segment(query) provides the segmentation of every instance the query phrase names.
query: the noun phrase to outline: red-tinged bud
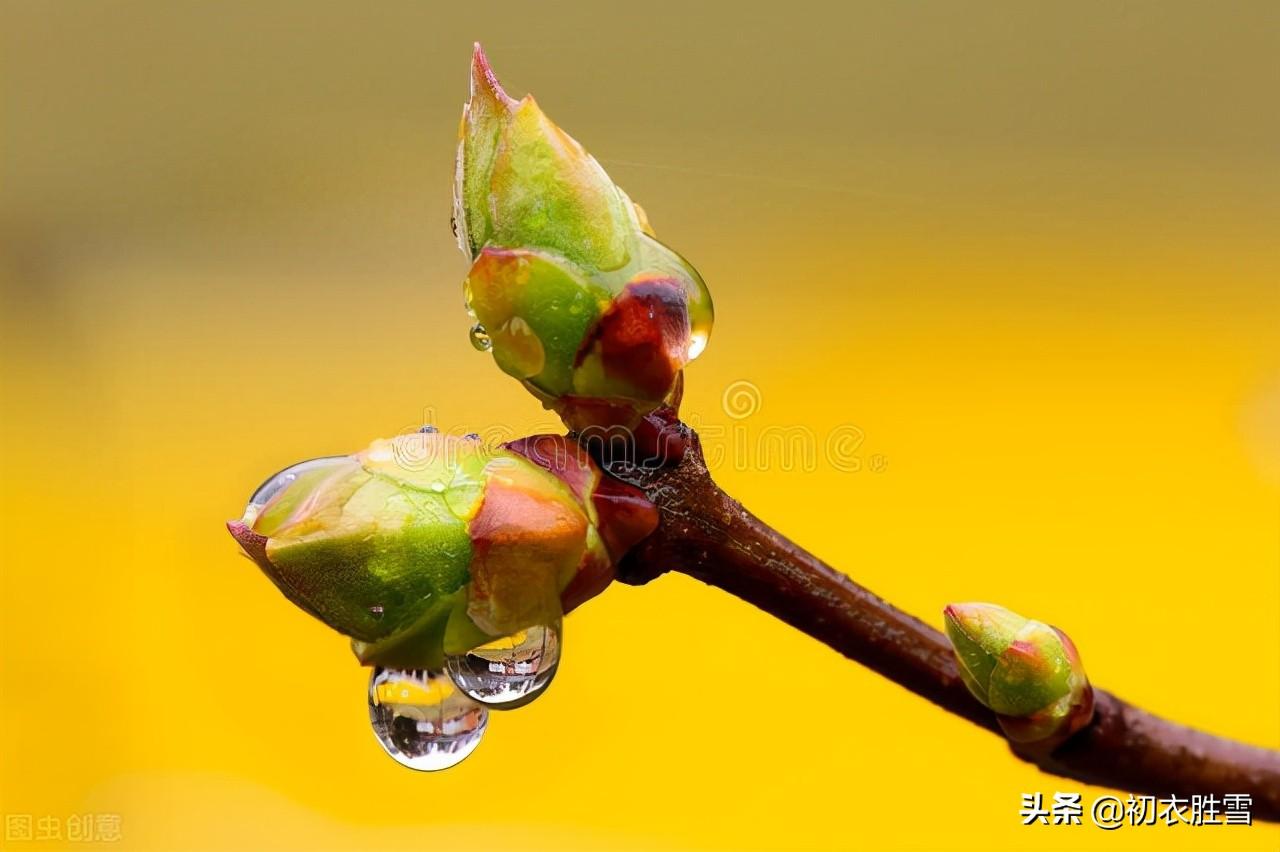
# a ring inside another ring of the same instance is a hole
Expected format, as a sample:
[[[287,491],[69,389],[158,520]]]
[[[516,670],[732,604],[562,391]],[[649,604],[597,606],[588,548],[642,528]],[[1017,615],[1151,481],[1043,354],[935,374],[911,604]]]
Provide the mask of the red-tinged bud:
[[[467,305],[477,321],[472,338],[479,348],[491,350],[499,367],[518,380],[573,430],[620,427],[633,430],[659,406],[678,406],[677,388],[683,368],[703,351],[711,330],[713,311],[709,293],[695,269],[672,250],[655,239],[647,218],[583,148],[544,115],[530,96],[518,101],[504,93],[478,45],[473,59],[471,98],[464,110],[455,185],[455,221],[462,250],[473,263],[464,286]]]
[[[610,584],[616,561],[657,524],[656,510],[639,491],[603,475],[587,454],[563,437],[537,436],[516,444],[544,447],[553,464],[536,461],[516,449],[488,448],[476,440],[426,432],[376,442],[362,452],[296,464],[270,479],[251,499],[243,517],[227,527],[244,551],[294,604],[351,638],[358,657],[367,664],[409,668],[438,668],[446,652],[455,654],[532,626],[549,624]]]
[[[947,634],[953,645],[962,678],[974,697],[994,711],[1006,735],[1016,743],[1057,744],[1089,722],[1093,711],[1093,693],[1074,644],[1062,631],[990,603],[950,604],[944,611]]]

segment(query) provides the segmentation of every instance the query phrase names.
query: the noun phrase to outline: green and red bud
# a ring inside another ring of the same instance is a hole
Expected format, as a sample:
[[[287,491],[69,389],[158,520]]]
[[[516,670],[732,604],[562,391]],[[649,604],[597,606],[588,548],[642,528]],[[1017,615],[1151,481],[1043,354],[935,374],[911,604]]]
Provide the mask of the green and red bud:
[[[636,425],[642,417],[662,405],[675,403],[681,369],[704,350],[714,314],[705,283],[689,263],[654,238],[646,217],[586,151],[545,116],[530,95],[518,101],[505,94],[477,44],[472,66],[471,96],[463,112],[455,178],[454,219],[460,247],[473,263],[464,285],[467,305],[484,331],[497,364],[564,419],[571,429]]]
[[[1074,643],[1060,630],[990,603],[951,604],[944,609],[945,630],[952,644],[963,681],[977,700],[997,714],[997,719],[1010,740],[1020,743],[1059,742],[1086,725],[1093,714],[1093,694]]]
[[[227,525],[244,550],[292,602],[351,639],[357,656],[366,664],[410,668],[438,668],[445,653],[458,653],[529,627],[550,622],[600,591],[612,581],[616,560],[657,526],[657,511],[639,491],[604,476],[576,445],[555,435],[526,439],[508,448],[489,449],[476,440],[426,432],[378,441],[359,453],[297,464],[271,479],[250,502],[242,519]],[[526,448],[537,444],[540,457],[531,460]]]

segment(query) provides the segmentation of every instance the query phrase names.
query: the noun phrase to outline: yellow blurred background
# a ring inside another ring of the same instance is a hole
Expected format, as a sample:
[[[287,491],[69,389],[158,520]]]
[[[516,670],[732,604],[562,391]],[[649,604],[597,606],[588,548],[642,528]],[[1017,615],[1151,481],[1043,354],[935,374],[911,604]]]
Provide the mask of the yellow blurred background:
[[[364,672],[338,636],[287,603],[238,551],[222,527],[266,475],[301,458],[355,449],[429,419],[446,429],[546,430],[553,421],[469,344],[460,284],[466,266],[449,233],[451,163],[471,41],[481,39],[509,91],[527,92],[595,154],[709,282],[719,310],[710,348],[688,373],[685,412],[722,451],[716,479],[762,517],[880,594],[937,625],[945,602],[991,599],[1069,630],[1095,682],[1175,720],[1280,748],[1280,123],[1276,103],[1280,8],[1271,3],[714,4],[3,3],[0,178],[2,408],[0,813],[65,820],[76,814],[119,815],[120,849],[484,849],[1277,849],[1275,827],[1021,827],[1020,793],[1097,790],[1042,774],[1009,756],[1000,742],[726,595],[674,574],[643,588],[617,587],[569,617],[561,673],[536,705],[492,719],[485,743],[456,770],[427,776],[402,769],[381,753],[367,726]],[[812,466],[761,447],[781,427],[807,430],[819,452]],[[749,417],[731,406],[733,388],[755,394]],[[834,434],[854,437],[837,464],[826,450]]]

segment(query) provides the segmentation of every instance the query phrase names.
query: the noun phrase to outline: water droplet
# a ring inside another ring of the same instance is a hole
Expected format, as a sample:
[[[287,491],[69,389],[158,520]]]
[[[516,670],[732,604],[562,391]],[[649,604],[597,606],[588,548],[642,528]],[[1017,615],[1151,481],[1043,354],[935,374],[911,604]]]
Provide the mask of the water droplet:
[[[696,359],[704,350],[708,341],[708,335],[696,331],[691,334],[690,339],[687,356],[690,361]]]
[[[336,466],[347,461],[350,456],[342,455],[317,458],[298,463],[282,470],[265,481],[254,493],[248,503],[260,506],[264,505],[281,490],[297,479],[298,475],[311,470]]]
[[[469,432],[464,435],[464,439],[471,441],[481,441],[481,436],[477,433],[473,432]]]
[[[473,347],[479,351],[488,351],[492,346],[492,340],[482,324],[478,323],[470,329],[470,340]]]
[[[324,477],[341,466],[352,464],[351,457],[346,455],[339,455],[316,458],[295,464],[280,471],[262,483],[249,499],[243,518],[246,523],[252,524],[267,504],[301,476],[310,479]]]
[[[456,689],[447,675],[425,671],[375,668],[371,677],[368,696],[370,719],[375,735],[385,751],[401,765],[420,771],[438,771],[457,765],[474,751],[483,736],[488,720],[488,711]]]
[[[467,314],[473,319],[477,318],[473,306],[473,300],[472,289],[468,278],[464,283],[463,287],[464,291],[464,307]],[[464,253],[470,253],[464,246]]]
[[[439,493],[443,493],[446,487],[444,483],[439,481],[435,481],[430,484],[430,488],[432,492]]]
[[[433,434],[438,433],[438,429],[435,425],[428,424],[421,427],[418,431],[418,433],[423,434]]]
[[[369,609],[370,615],[376,620],[380,620],[384,613],[384,607],[380,605],[370,606]]]
[[[511,709],[528,704],[544,692],[551,682],[557,669],[562,641],[562,621],[558,618],[553,624],[533,627],[474,649],[464,654],[451,655],[446,658],[446,671],[458,688],[474,699],[496,709]]]
[[[444,498],[446,505],[452,514],[460,520],[469,521],[474,514],[483,486],[478,483],[469,483],[464,485],[449,488],[444,493]]]

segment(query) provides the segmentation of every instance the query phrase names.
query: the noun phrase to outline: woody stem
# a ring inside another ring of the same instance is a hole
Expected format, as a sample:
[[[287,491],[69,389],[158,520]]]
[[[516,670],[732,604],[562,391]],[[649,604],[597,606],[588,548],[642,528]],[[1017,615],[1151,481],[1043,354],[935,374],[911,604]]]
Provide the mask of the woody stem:
[[[1003,737],[993,714],[974,699],[961,681],[948,641],[940,631],[901,611],[797,546],[746,510],[711,480],[696,433],[688,431],[689,447],[678,464],[655,468],[605,461],[611,474],[644,490],[662,515],[658,529],[630,552],[619,567],[619,580],[641,585],[672,569],[739,597],[954,714]],[[1098,785],[1156,795],[1177,795],[1243,793],[1252,796],[1254,817],[1280,822],[1280,752],[1231,741],[1159,718],[1095,687],[1095,713],[1090,723],[1050,752],[1009,744],[1014,754],[1047,772]]]

